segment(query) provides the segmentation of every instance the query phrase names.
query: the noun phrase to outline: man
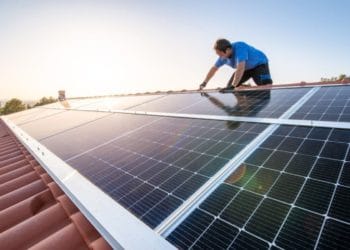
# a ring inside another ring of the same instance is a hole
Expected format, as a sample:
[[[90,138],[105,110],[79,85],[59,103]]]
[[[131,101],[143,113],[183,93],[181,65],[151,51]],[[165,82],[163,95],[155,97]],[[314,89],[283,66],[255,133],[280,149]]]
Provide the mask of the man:
[[[252,78],[257,85],[261,85],[272,84],[272,80],[270,75],[268,63],[268,59],[264,53],[247,44],[243,42],[236,42],[232,43],[225,39],[218,39],[214,46],[216,53],[219,57],[216,62],[214,66],[210,69],[205,79],[201,85],[200,83],[200,90],[206,87],[206,86],[209,81],[215,74],[218,69],[225,64],[230,66],[236,69],[229,81],[226,88],[222,89],[223,91],[228,90],[233,90],[234,88],[239,86],[250,78]]]

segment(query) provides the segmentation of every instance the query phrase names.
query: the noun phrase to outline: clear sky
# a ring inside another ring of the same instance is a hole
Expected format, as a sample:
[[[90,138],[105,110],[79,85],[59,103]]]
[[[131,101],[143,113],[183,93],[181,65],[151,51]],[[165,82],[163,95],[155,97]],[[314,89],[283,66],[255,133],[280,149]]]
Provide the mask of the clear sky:
[[[229,1],[199,0],[97,0],[93,1],[55,0],[32,1],[28,0],[0,0],[0,99],[15,97],[23,99],[37,99],[43,96],[57,96],[57,90],[65,89],[68,96],[83,96],[163,90],[177,90],[197,88],[216,59],[213,49],[214,41],[218,38],[226,38],[232,41],[244,41],[265,52],[269,58],[272,77],[275,83],[288,83],[304,81],[319,81],[321,77],[329,77],[350,74],[350,20],[349,16],[350,0],[233,0]],[[224,86],[233,70],[224,66],[207,86],[209,87]]]

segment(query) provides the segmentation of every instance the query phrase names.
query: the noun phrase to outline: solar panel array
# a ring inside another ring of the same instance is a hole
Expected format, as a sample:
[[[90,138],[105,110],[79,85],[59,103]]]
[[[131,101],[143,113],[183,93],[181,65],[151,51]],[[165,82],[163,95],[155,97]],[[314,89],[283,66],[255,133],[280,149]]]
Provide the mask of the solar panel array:
[[[98,187],[150,227],[155,229],[167,220],[180,207],[186,203],[209,181],[217,181],[216,185],[200,203],[193,204],[184,219],[162,236],[179,248],[345,248],[349,248],[350,236],[350,130],[321,127],[306,127],[293,125],[294,119],[348,122],[348,109],[350,86],[331,87],[241,91],[233,93],[192,93],[80,99],[53,104],[9,116],[20,127],[77,170]],[[312,96],[291,114],[290,125],[279,126],[260,123],[265,118],[279,118],[310,92]],[[223,121],[210,116],[235,116],[255,118],[255,122]],[[235,171],[221,182],[216,175],[233,164],[238,164]],[[244,149],[254,147],[257,138],[268,131],[275,126],[271,133],[249,153]],[[170,117],[181,114],[206,115],[209,119]],[[131,114],[134,111],[156,112],[151,116]],[[232,161],[239,155],[244,155],[243,162]],[[120,110],[127,110],[130,114],[120,114]]]

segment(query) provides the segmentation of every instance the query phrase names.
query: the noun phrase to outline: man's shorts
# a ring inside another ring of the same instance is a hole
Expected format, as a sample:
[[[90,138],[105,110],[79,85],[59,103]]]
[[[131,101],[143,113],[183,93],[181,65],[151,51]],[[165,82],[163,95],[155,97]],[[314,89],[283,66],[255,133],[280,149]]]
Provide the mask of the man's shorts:
[[[268,64],[262,64],[252,69],[248,70],[245,71],[240,82],[238,86],[247,81],[248,79],[253,78],[254,82],[258,85],[261,85],[272,84],[273,82],[271,78],[271,77]],[[233,80],[234,74],[233,75],[230,80],[229,83],[231,85]]]

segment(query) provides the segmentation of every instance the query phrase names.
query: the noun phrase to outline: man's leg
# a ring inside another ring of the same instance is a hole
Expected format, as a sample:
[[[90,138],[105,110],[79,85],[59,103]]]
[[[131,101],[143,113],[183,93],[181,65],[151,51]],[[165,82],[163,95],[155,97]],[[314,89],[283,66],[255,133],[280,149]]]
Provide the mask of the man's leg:
[[[257,85],[261,85],[272,84],[273,82],[271,78],[271,77],[268,64],[263,64],[261,65],[260,65],[251,70],[252,72],[252,76],[254,81]]]
[[[238,85],[237,86],[237,87],[241,85],[241,84],[245,82],[250,78],[252,77],[252,73],[251,70],[247,70],[245,71],[244,71],[243,75]],[[229,80],[227,84],[227,87],[233,86],[232,85],[235,74],[235,71]]]

